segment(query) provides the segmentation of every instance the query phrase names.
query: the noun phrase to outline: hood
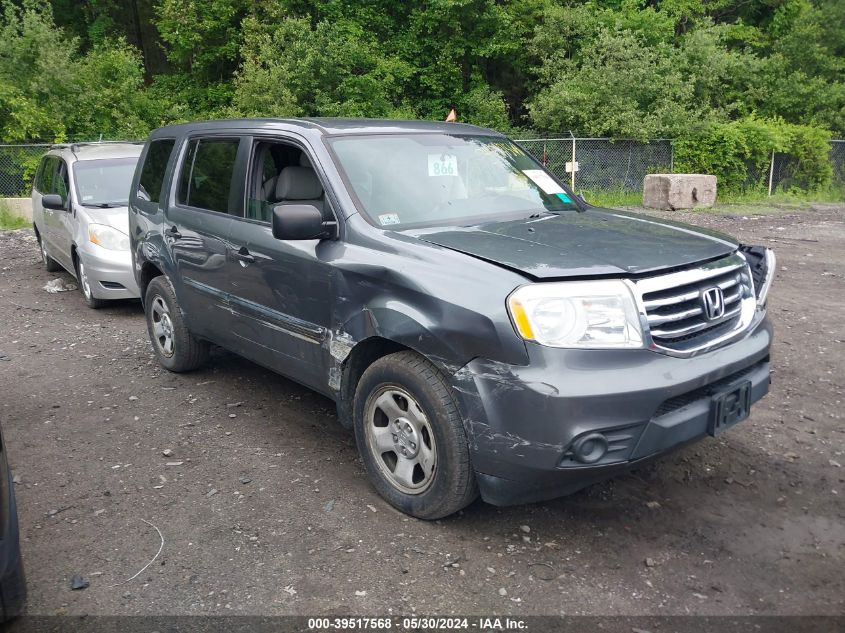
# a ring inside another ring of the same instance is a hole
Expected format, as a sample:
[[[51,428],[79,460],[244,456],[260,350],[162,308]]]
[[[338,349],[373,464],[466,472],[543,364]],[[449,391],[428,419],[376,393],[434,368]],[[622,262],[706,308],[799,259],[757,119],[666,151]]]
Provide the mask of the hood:
[[[128,207],[124,206],[104,209],[88,207],[84,207],[84,210],[89,219],[90,223],[104,224],[112,227],[129,236],[129,224]]]
[[[692,264],[732,253],[739,245],[731,237],[709,230],[635,214],[603,209],[591,209],[584,212],[572,212],[531,219],[491,222],[469,227],[432,228],[409,232],[421,240],[467,254],[540,279],[583,276],[634,275]]]

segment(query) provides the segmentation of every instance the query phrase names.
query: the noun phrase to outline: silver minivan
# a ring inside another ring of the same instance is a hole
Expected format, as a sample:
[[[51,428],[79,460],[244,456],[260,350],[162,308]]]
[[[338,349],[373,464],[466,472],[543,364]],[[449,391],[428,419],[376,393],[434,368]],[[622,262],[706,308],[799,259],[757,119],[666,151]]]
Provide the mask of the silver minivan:
[[[52,272],[63,268],[75,276],[88,305],[93,308],[103,307],[109,300],[139,298],[139,290],[134,278],[129,247],[127,206],[130,184],[143,145],[128,143],[80,143],[53,147],[41,160],[34,179],[32,195],[33,224],[46,268]]]

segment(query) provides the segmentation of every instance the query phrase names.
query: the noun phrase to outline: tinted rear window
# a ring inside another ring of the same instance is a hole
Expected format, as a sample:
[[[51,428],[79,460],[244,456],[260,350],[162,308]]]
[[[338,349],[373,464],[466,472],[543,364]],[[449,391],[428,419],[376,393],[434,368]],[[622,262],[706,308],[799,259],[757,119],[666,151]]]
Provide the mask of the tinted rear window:
[[[239,145],[239,139],[197,139],[190,142],[182,167],[177,200],[181,204],[224,213],[228,213],[233,173]]]
[[[138,197],[144,200],[159,201],[169,158],[175,143],[173,139],[165,139],[151,142],[148,149],[139,182]]]

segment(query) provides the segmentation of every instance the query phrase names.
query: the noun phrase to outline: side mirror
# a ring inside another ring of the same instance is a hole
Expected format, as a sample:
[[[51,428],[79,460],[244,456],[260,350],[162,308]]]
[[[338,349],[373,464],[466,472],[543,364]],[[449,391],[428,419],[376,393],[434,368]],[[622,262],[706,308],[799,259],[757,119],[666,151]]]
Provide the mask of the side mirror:
[[[276,205],[272,210],[272,230],[274,238],[282,240],[304,240],[333,238],[336,234],[336,222],[324,222],[322,212],[314,206],[309,204],[300,205]]]
[[[47,194],[42,196],[41,203],[44,208],[56,210],[65,210],[66,206],[65,202],[59,194]]]

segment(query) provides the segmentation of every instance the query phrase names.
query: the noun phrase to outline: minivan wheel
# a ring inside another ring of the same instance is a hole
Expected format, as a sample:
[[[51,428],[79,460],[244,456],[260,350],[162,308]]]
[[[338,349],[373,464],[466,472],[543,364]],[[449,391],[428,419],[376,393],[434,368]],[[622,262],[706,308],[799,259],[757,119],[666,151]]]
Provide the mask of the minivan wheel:
[[[95,298],[92,293],[90,280],[87,275],[84,265],[81,258],[77,258],[76,263],[78,284],[88,306],[93,309],[98,309],[103,307],[109,303],[105,300]]]
[[[422,519],[437,519],[453,514],[473,501],[478,493],[462,419],[445,379],[435,366],[415,352],[403,351],[380,358],[364,372],[357,386],[354,405],[354,427],[357,445],[369,477],[378,492],[392,505],[403,512]]]
[[[199,340],[192,335],[185,324],[184,318],[176,300],[175,293],[169,280],[162,275],[152,280],[146,290],[144,304],[149,336],[156,356],[161,365],[172,372],[186,372],[196,369],[208,359],[209,347],[207,342]]]
[[[58,272],[61,268],[57,261],[52,258],[48,255],[46,246],[39,233],[38,238],[38,242],[42,259],[46,270],[49,272]]]

